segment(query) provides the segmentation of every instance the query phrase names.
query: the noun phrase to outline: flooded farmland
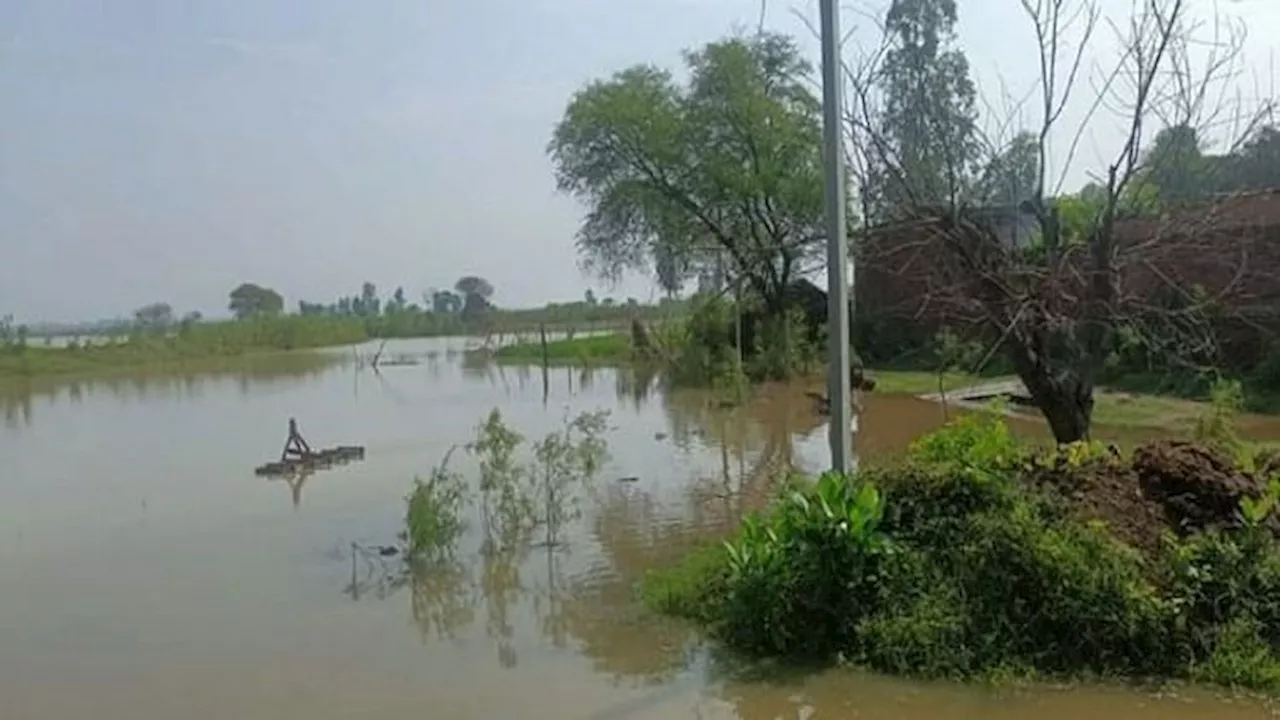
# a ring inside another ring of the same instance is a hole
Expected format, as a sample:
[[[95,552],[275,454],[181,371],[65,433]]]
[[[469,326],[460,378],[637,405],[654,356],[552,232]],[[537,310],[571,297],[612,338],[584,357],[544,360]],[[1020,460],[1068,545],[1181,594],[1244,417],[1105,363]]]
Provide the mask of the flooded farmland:
[[[350,366],[281,361],[232,372],[48,384],[0,395],[0,719],[43,720],[90,717],[96,720],[402,718],[744,718],[892,718],[909,720],[977,718],[1260,718],[1272,716],[1264,704],[1193,690],[1150,692],[1116,688],[993,689],[889,679],[846,671],[802,675],[744,667],[683,625],[644,613],[634,589],[646,570],[678,557],[697,542],[722,534],[769,497],[784,467],[819,469],[826,460],[826,425],[800,387],[767,387],[748,405],[731,410],[703,392],[664,392],[654,379],[623,370],[558,368],[542,369],[466,362],[459,341],[405,341],[386,348],[408,361],[375,373]],[[426,573],[405,573],[397,561],[352,550],[392,542],[403,524],[405,494],[454,446],[468,442],[476,425],[493,407],[530,439],[555,430],[567,414],[610,410],[609,463],[582,499],[582,516],[564,531],[565,545],[493,552],[471,531],[459,542],[454,562]],[[863,458],[892,453],[943,420],[939,406],[915,398],[871,395],[857,442]],[[289,480],[254,477],[253,467],[279,456],[290,416],[314,445],[365,445],[365,460]]]

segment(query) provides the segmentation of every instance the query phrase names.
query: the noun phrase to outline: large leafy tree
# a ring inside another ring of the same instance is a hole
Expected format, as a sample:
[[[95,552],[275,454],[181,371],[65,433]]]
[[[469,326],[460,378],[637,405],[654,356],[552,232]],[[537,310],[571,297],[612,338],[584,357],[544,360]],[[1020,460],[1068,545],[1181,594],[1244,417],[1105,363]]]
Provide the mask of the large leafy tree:
[[[572,97],[549,145],[560,189],[584,201],[590,209],[577,238],[584,265],[609,278],[628,270],[648,270],[670,291],[720,261],[755,290],[771,312],[783,310],[786,286],[801,273],[823,245],[823,213],[820,101],[812,92],[812,70],[789,38],[763,33],[758,37],[728,39],[685,54],[689,82],[679,84],[669,71],[646,65],[632,67],[587,85]]]
[[[239,319],[243,319],[261,315],[274,315],[282,312],[284,305],[283,297],[274,290],[252,283],[243,283],[230,292],[229,310]]]
[[[491,283],[482,277],[474,276],[462,276],[455,284],[455,290],[463,299],[462,311],[465,316],[472,317],[482,314],[490,308],[490,299],[494,293],[494,289]]]
[[[919,207],[944,207],[964,200],[970,192],[980,151],[976,129],[975,91],[965,54],[955,46],[956,0],[893,0],[885,17],[886,51],[875,82],[884,99],[875,136],[877,146],[864,189],[869,195],[866,203],[878,220],[908,215]]]

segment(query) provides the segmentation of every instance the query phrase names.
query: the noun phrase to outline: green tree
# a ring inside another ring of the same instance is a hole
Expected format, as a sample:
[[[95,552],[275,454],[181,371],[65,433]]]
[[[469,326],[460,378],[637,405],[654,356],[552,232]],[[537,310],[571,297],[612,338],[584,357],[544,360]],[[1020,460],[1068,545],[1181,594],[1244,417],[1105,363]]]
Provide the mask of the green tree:
[[[385,306],[384,311],[388,314],[392,314],[402,312],[406,309],[407,305],[405,294],[403,287],[397,287],[393,294],[391,299]]]
[[[976,130],[976,95],[965,54],[955,46],[956,0],[893,0],[884,19],[889,44],[877,82],[885,100],[877,139],[885,145],[878,153],[892,158],[891,162],[873,162],[865,191],[870,194],[867,205],[880,220],[909,215],[916,208],[952,206],[968,197],[980,151]]]
[[[1142,170],[1146,177],[1137,185],[1150,184],[1159,207],[1174,207],[1202,201],[1212,193],[1214,183],[1211,175],[1210,162],[1203,154],[1198,134],[1195,128],[1185,124],[1163,128],[1156,136],[1146,154]]]
[[[474,276],[465,276],[458,279],[454,286],[455,291],[464,297],[475,295],[487,302],[491,299],[494,293],[494,289],[491,283],[482,277]]]
[[[158,331],[166,329],[175,323],[175,315],[171,305],[163,302],[149,304],[138,309],[134,312],[135,324],[139,329],[147,331]]]
[[[463,299],[462,313],[468,317],[475,317],[488,311],[491,306],[490,299],[494,293],[494,288],[486,279],[476,276],[463,276],[455,284],[455,290]]]
[[[1225,160],[1223,172],[1229,190],[1254,190],[1280,187],[1280,130],[1273,126],[1265,126],[1260,128],[1245,142]]]
[[[1008,145],[990,159],[980,176],[976,190],[976,199],[981,205],[1016,206],[1035,198],[1039,176],[1039,144],[1036,136],[1029,132],[1022,132],[1015,136]]]
[[[356,315],[363,317],[375,317],[380,314],[380,309],[381,303],[378,297],[376,285],[366,280],[362,285],[361,294],[353,303],[353,309]]]
[[[453,292],[448,290],[437,290],[431,293],[431,305],[434,312],[441,313],[459,313],[462,309],[462,298]]]
[[[252,283],[243,283],[229,293],[230,301],[228,307],[237,319],[245,319],[250,317],[279,314],[283,311],[284,305],[283,297],[274,290]]]
[[[548,146],[560,189],[584,201],[590,210],[577,235],[585,266],[608,278],[629,270],[652,271],[669,293],[706,266],[725,260],[756,291],[770,313],[782,315],[786,287],[824,247],[820,103],[814,95],[812,70],[788,37],[764,34],[749,39],[735,38],[713,43],[684,56],[690,80],[678,84],[671,72],[648,65],[635,66],[587,85],[573,96]]]

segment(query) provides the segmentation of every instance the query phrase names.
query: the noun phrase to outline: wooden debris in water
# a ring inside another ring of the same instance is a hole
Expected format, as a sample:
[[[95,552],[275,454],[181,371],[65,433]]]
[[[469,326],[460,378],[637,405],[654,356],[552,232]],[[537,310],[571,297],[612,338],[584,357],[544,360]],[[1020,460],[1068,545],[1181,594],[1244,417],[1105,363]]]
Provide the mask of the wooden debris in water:
[[[314,451],[298,431],[296,420],[290,417],[288,435],[279,461],[267,463],[256,468],[255,474],[261,476],[284,476],[324,469],[364,458],[365,450],[363,446],[342,446]]]

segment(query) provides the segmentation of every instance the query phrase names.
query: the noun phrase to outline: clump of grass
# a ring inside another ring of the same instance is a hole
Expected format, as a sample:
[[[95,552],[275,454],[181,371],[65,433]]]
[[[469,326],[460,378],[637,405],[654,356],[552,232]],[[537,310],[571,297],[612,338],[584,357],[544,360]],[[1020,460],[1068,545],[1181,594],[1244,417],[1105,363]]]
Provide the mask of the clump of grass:
[[[550,341],[546,344],[545,353],[546,360],[556,363],[599,364],[625,363],[631,360],[633,356],[630,337],[622,333],[611,333]],[[540,341],[518,343],[497,348],[494,356],[501,360],[540,363],[544,357],[544,349]]]

